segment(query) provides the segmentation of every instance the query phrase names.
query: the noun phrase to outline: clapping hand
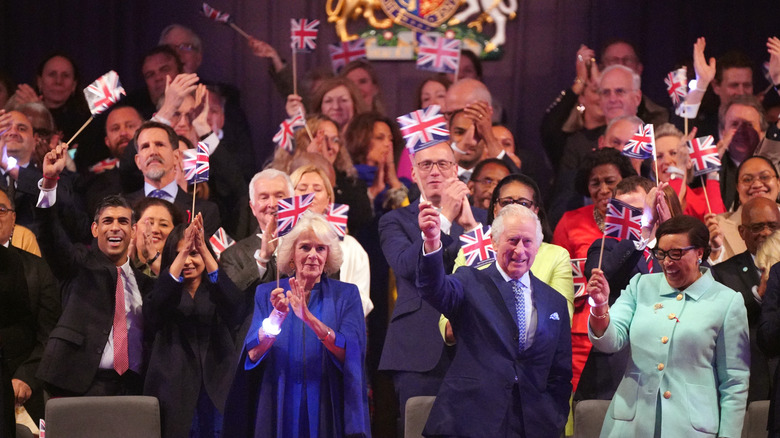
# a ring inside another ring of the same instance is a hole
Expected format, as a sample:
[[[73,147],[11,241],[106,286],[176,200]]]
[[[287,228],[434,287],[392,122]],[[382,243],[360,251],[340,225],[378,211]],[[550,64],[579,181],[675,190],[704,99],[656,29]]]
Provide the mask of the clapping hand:
[[[314,318],[308,308],[307,301],[307,296],[302,284],[294,277],[289,280],[291,290],[287,292],[287,297],[290,306],[297,317],[303,321],[306,322]]]

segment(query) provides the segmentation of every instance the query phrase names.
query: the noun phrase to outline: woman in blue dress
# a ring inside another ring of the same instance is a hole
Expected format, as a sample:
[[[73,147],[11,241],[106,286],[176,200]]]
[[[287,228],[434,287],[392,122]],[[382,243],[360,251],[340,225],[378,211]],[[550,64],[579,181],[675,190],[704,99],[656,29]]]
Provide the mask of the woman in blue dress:
[[[327,274],[336,272],[341,264],[342,254],[335,231],[322,216],[307,211],[289,234],[281,239],[277,258],[280,271],[291,276],[273,283],[258,286],[255,297],[254,313],[228,401],[223,432],[223,437],[369,437],[370,433],[364,367],[366,336],[361,300],[356,286],[327,278]]]

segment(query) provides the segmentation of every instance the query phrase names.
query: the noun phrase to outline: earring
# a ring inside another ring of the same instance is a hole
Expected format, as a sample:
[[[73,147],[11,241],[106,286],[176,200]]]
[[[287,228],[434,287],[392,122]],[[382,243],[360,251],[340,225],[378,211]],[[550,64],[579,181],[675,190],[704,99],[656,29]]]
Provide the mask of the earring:
[[[698,260],[698,264],[701,264],[702,263],[702,259],[700,257]]]

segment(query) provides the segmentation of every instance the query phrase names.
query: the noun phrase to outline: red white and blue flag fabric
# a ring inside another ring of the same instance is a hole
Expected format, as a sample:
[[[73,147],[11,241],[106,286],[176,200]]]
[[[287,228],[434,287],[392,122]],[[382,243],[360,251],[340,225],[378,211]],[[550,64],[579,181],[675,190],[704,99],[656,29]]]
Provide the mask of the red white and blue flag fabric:
[[[309,207],[313,202],[315,194],[311,193],[309,194],[301,195],[283,199],[278,201],[277,208],[277,235],[280,237],[289,233],[297,223],[301,216]]]
[[[449,39],[437,33],[427,33],[420,35],[419,39],[417,60],[416,65],[418,70],[423,70],[447,73],[455,73],[458,69],[458,65],[460,57],[461,41],[457,39]]]
[[[230,14],[222,12],[212,7],[203,1],[201,13],[206,17],[214,21],[221,23],[226,24],[230,23],[231,19]]]
[[[216,256],[217,260],[219,260],[221,253],[236,242],[226,233],[225,229],[221,227],[210,237],[209,242]]]
[[[687,79],[687,71],[685,68],[681,68],[668,73],[664,81],[667,87],[667,91],[675,107],[677,107],[684,102],[688,92]]]
[[[439,112],[440,108],[437,104],[397,117],[406,146],[411,153],[415,153],[431,145],[449,140],[449,133],[444,115]]]
[[[90,172],[96,174],[100,174],[106,171],[111,170],[117,167],[119,163],[119,158],[107,158],[91,166],[89,169]]]
[[[288,118],[281,123],[279,131],[275,135],[272,140],[281,148],[292,154],[294,149],[293,142],[294,134],[296,129],[304,126],[304,117],[299,114],[292,118]]]
[[[655,148],[654,130],[652,124],[646,124],[644,125],[640,125],[637,132],[632,135],[632,136],[623,148],[623,154],[632,158],[644,159],[653,157]]]
[[[721,162],[713,136],[710,135],[693,139],[687,142],[687,146],[690,158],[693,164],[694,172],[694,176],[700,176],[708,173],[720,171]]]
[[[571,262],[572,273],[574,285],[574,299],[587,295],[586,289],[587,279],[584,274],[585,264],[587,259],[585,258],[581,258],[579,259],[571,259],[570,264]]]
[[[465,233],[460,236],[461,245],[466,261],[466,266],[475,266],[495,258],[495,252],[492,245],[491,236],[491,229],[489,226],[484,230],[480,227],[472,231]]]
[[[125,91],[120,82],[118,74],[112,70],[102,76],[86,87],[83,91],[90,110],[93,116],[100,114],[109,108],[119,100],[121,96],[125,95]]]
[[[606,216],[604,220],[605,226],[604,232],[606,236],[613,237],[620,239],[629,239],[633,241],[637,241],[641,240],[641,219],[644,211],[612,197],[608,202]]]
[[[190,183],[198,183],[208,181],[209,177],[209,167],[210,169],[208,147],[205,143],[199,142],[195,148],[186,150],[183,151],[183,170],[185,173],[185,179]]]
[[[333,44],[329,45],[329,49],[333,70],[337,73],[350,62],[361,59],[367,58],[367,54],[365,46],[365,39],[359,38],[353,41],[340,42],[339,44]]]
[[[342,239],[347,233],[347,225],[349,209],[349,205],[345,204],[338,204],[332,203],[330,206],[326,217],[327,221],[331,224],[338,235]]]
[[[294,51],[306,52],[310,52],[316,49],[316,43],[318,31],[319,20],[311,20],[303,18],[299,20],[291,19],[291,44]]]

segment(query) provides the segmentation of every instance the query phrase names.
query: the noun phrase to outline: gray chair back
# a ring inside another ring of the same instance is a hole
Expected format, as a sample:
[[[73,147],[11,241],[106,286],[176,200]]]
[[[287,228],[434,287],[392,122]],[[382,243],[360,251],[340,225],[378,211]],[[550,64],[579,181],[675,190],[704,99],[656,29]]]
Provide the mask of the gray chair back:
[[[583,400],[576,403],[574,409],[574,438],[599,438],[605,416],[607,412],[610,402],[609,400]]]
[[[408,399],[405,408],[404,438],[423,438],[422,433],[427,420],[436,397],[434,396],[417,396]]]
[[[139,396],[110,396],[108,397],[74,397],[50,399],[46,404],[45,417],[47,438],[160,438],[161,432],[159,403],[155,397]]]

